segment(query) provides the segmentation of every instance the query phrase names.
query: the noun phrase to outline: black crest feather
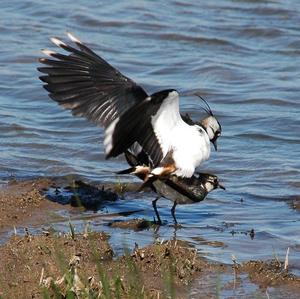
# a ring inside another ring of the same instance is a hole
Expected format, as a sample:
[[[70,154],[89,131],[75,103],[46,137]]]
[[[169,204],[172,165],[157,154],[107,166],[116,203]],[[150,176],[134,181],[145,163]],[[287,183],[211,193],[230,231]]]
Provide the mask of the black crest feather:
[[[200,95],[196,93],[194,94],[201,99],[204,103],[206,107],[202,107],[203,110],[211,116],[214,116],[212,111],[207,101]]]

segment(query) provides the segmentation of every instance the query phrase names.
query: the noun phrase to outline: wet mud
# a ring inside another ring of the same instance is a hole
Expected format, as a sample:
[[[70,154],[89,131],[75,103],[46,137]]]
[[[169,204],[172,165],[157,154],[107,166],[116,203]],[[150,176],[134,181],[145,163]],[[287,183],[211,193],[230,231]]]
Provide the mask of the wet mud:
[[[235,261],[230,265],[219,262],[212,262],[201,256],[198,251],[189,243],[175,239],[157,242],[140,248],[140,236],[136,235],[135,248],[126,250],[121,255],[114,252],[109,235],[103,232],[92,232],[87,225],[83,233],[77,233],[70,223],[69,232],[44,230],[39,234],[32,234],[31,229],[25,229],[21,235],[17,231],[9,237],[2,238],[0,249],[0,297],[5,298],[41,298],[46,294],[54,298],[58,293],[63,299],[70,291],[80,298],[85,298],[83,293],[103,295],[109,290],[114,298],[119,294],[122,298],[133,298],[141,296],[145,298],[161,298],[165,297],[182,298],[254,298],[254,293],[264,299],[267,295],[271,298],[296,298],[300,291],[300,278],[290,272],[285,262],[277,259],[266,261],[253,260],[242,263]],[[0,232],[2,237],[14,227],[41,226],[60,220],[60,215],[54,212],[64,209],[99,209],[106,201],[113,202],[124,196],[125,187],[116,186],[95,186],[76,181],[71,184],[51,179],[41,179],[33,181],[17,182],[13,181],[0,189],[1,212],[0,217]],[[134,233],[146,229],[154,229],[158,226],[153,221],[138,218],[124,221],[112,220],[109,225],[111,229],[126,229]],[[199,236],[194,239],[203,245],[219,248],[227,247],[224,243],[217,241],[208,241]]]
[[[168,293],[167,287],[172,288],[168,291],[176,293],[176,298],[186,298],[188,290],[187,286],[196,275],[200,275],[203,270],[209,267],[215,269],[208,262],[198,256],[197,251],[184,242],[178,241],[170,241],[151,245],[144,248],[136,247],[133,251],[113,260],[114,253],[108,242],[108,236],[103,233],[97,233],[87,232],[83,234],[60,234],[48,232],[43,235],[35,236],[28,234],[24,236],[14,236],[4,245],[0,247],[1,260],[0,265],[0,294],[5,298],[39,298],[45,291],[52,296],[55,284],[62,296],[66,296],[67,288],[67,275],[76,270],[77,278],[72,282],[74,293],[79,294],[88,286],[91,291],[103,293],[103,275],[107,276],[108,284],[112,284],[112,292],[114,292],[114,283],[117,277],[122,285],[122,299],[135,293],[137,294],[141,289],[145,298],[159,298],[160,295]],[[163,281],[167,276],[170,282]]]
[[[37,180],[21,182],[12,181],[8,184],[0,188],[0,234],[4,233],[18,226],[41,225],[50,221],[52,221],[60,217],[53,212],[61,210],[61,205],[47,200],[43,194],[44,191],[55,187],[55,182],[50,179],[39,179]]]

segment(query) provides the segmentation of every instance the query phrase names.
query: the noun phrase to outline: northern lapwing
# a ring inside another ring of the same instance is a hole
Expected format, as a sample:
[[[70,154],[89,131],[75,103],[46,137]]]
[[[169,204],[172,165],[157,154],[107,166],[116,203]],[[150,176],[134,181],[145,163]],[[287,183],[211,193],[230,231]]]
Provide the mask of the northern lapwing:
[[[163,197],[174,202],[174,203],[171,209],[171,213],[174,220],[175,226],[178,223],[175,214],[175,209],[178,204],[193,204],[204,200],[209,192],[218,188],[225,190],[225,187],[219,183],[219,179],[216,175],[205,173],[195,173],[191,178],[182,178],[175,175],[171,175],[166,178],[159,178],[147,185],[147,186],[158,195],[152,202],[153,207],[157,218],[157,222],[160,226],[162,222],[158,212],[156,204],[159,198]],[[130,166],[135,167],[141,165],[141,164],[146,165],[149,163],[147,154],[141,150],[138,157],[131,150],[126,150],[125,155],[126,159]],[[145,174],[141,172],[135,174],[142,180],[145,180]]]

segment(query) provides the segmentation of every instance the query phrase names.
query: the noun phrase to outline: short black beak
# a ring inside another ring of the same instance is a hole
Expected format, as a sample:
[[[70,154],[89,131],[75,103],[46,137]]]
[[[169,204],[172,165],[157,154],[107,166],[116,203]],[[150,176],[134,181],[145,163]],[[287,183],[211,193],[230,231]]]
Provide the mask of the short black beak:
[[[217,152],[217,140],[216,139],[211,141],[214,146],[214,147]]]
[[[223,190],[226,190],[226,188],[220,184],[218,184],[218,187]]]

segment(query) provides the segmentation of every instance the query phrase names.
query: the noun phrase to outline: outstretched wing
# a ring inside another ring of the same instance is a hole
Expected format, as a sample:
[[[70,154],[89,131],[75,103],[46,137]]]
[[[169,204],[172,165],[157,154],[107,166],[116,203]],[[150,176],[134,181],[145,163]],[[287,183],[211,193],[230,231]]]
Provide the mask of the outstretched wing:
[[[49,92],[49,96],[55,101],[66,108],[71,109],[73,114],[79,116],[83,116],[92,121],[105,127],[109,126],[113,121],[133,106],[142,101],[147,97],[147,93],[142,88],[129,78],[123,75],[71,34],[67,34],[76,47],[69,46],[56,38],[51,39],[53,43],[70,54],[62,54],[46,50],[42,51],[52,59],[42,58],[38,59],[46,67],[39,67],[38,70],[45,74],[39,78],[45,83],[44,88]]]
[[[39,78],[45,83],[44,88],[48,91],[51,98],[66,108],[71,110],[74,115],[83,116],[92,121],[105,127],[105,138],[104,142],[107,158],[117,156],[124,152],[137,141],[149,156],[152,166],[157,166],[167,154],[171,146],[170,133],[178,122],[183,122],[179,112],[179,100],[178,93],[173,90],[165,90],[154,94],[149,97],[145,91],[130,78],[126,77],[72,35],[67,34],[76,47],[70,46],[56,38],[51,39],[53,43],[69,53],[63,54],[47,50],[42,51],[51,58],[44,58],[38,59],[44,66],[37,69],[45,74]]]

